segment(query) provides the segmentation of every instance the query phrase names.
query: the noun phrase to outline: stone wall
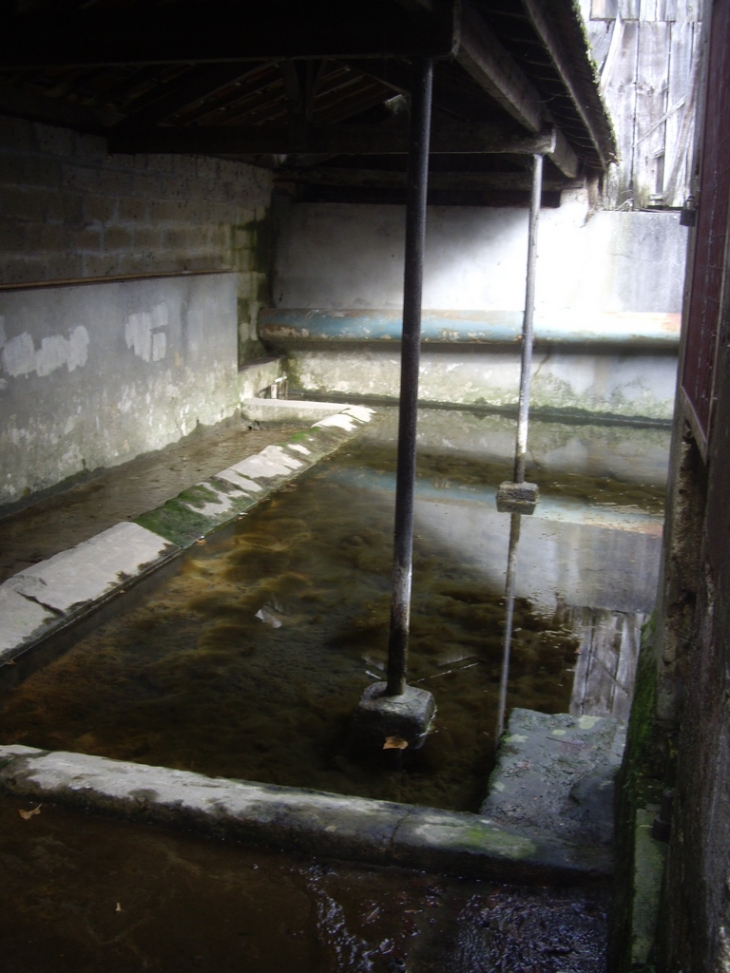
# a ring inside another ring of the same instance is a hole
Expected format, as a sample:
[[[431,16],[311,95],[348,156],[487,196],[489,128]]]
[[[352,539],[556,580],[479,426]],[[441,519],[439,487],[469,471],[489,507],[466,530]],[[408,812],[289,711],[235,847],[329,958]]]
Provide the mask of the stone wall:
[[[672,736],[664,782],[674,788],[669,849],[657,930],[657,970],[668,973],[684,970],[727,970],[730,966],[730,725],[727,718],[730,695],[730,511],[727,500],[730,477],[730,454],[726,445],[730,428],[730,384],[720,381],[706,466],[692,439],[681,399],[677,411],[664,556],[664,579],[657,616],[656,651],[657,681],[657,734]],[[730,374],[730,323],[726,310],[720,334],[718,364],[722,377]]]
[[[261,352],[253,324],[258,306],[267,302],[270,258],[269,210],[272,183],[269,172],[240,163],[199,157],[108,155],[106,139],[46,125],[0,116],[0,505],[16,503],[86,470],[116,464],[177,440],[200,424],[210,424],[232,414],[239,405],[239,366]]]
[[[236,272],[242,345],[254,338],[250,323],[258,302],[264,301],[267,291],[268,247],[267,218],[271,192],[270,172],[240,163],[201,157],[153,155],[109,155],[105,138],[75,133],[71,130],[0,116],[0,285],[96,280],[134,276],[229,271]]]
[[[233,414],[240,403],[236,354],[236,283],[234,274],[211,274],[76,286],[38,288],[0,292],[0,505],[17,502],[79,473],[117,464],[173,442],[193,431],[198,424],[211,425]]]
[[[713,0],[705,5],[704,24],[709,27],[705,93],[699,118],[698,196],[703,202],[691,237],[680,358],[681,387],[677,399],[669,470],[670,480],[663,550],[663,569],[652,644],[654,696],[643,704],[639,695],[632,714],[649,730],[642,739],[629,740],[625,768],[651,760],[650,773],[663,788],[673,789],[666,866],[656,924],[656,943],[651,963],[658,973],[730,970],[730,543],[730,448],[730,304],[730,268],[727,164],[730,126],[730,59],[727,39],[730,33],[730,0]],[[615,970],[629,969],[616,963]]]

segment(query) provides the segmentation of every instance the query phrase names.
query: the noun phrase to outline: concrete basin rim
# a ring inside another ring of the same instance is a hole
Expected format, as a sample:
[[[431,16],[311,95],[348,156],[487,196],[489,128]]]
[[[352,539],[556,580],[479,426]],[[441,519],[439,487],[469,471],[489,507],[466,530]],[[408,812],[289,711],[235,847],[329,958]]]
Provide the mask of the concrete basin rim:
[[[72,810],[83,809],[128,821],[146,821],[158,826],[188,829],[214,837],[227,836],[255,846],[285,847],[317,857],[359,861],[372,865],[391,865],[422,870],[507,880],[514,883],[538,881],[548,885],[605,882],[611,879],[613,864],[601,849],[579,846],[505,827],[478,813],[440,809],[247,780],[220,777],[80,753],[0,744],[0,793],[59,804]],[[121,778],[130,767],[149,779],[134,781],[120,793],[94,786],[93,775],[87,778],[81,772],[52,784],[43,780],[44,766],[33,768],[34,760],[85,760]],[[495,851],[494,847],[479,847],[479,830],[503,843],[532,845],[533,849],[521,855]],[[185,802],[184,791],[187,784],[210,790],[210,799]],[[181,788],[178,798],[159,797],[155,792],[155,780]],[[239,795],[239,805],[225,800],[225,788]],[[350,821],[343,821],[342,814],[352,815]],[[440,829],[442,840],[432,834]],[[372,833],[365,825],[374,824]]]

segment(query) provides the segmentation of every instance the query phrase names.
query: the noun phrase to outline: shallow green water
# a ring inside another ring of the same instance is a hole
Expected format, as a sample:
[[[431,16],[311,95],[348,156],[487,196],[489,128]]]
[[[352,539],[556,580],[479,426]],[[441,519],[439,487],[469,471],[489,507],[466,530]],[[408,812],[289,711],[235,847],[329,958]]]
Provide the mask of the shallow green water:
[[[5,696],[0,713],[0,741],[72,750],[220,775],[461,810],[478,810],[492,762],[504,619],[503,597],[468,551],[445,542],[442,535],[416,527],[409,681],[434,692],[438,708],[433,730],[421,751],[384,751],[367,764],[352,758],[348,743],[349,719],[363,689],[384,671],[389,611],[393,510],[387,470],[394,463],[391,450],[375,449],[384,478],[369,468],[373,455],[357,444],[307,474],[238,523],[182,557],[179,574],[159,586],[147,603],[120,614]],[[569,705],[578,642],[555,612],[538,611],[523,599],[516,606],[508,703],[547,712],[566,712]],[[508,468],[480,466],[459,456],[423,455],[418,471],[421,493],[464,491],[486,480],[508,478]],[[631,491],[632,503],[651,507],[657,492],[617,486]],[[472,514],[475,536],[481,528],[478,502]]]

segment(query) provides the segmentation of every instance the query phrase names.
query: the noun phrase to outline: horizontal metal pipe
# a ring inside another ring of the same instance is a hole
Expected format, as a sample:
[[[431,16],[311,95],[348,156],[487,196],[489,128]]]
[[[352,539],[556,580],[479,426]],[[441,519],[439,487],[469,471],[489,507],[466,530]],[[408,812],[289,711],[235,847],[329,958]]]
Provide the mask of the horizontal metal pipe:
[[[680,315],[648,312],[605,312],[593,314],[572,311],[548,314],[535,313],[534,340],[536,344],[581,345],[617,345],[628,347],[677,350],[679,342]],[[261,340],[275,346],[295,342],[391,342],[401,340],[402,311],[393,309],[345,309],[339,310],[262,308],[258,318],[258,333]],[[421,339],[425,343],[460,344],[521,344],[523,314],[521,310],[459,311],[428,310],[422,312]]]

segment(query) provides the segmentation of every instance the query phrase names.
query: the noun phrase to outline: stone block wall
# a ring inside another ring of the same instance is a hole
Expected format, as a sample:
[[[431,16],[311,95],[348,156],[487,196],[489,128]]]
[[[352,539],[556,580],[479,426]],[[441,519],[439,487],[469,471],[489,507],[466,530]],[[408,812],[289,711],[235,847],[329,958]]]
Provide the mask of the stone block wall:
[[[243,388],[239,366],[261,352],[254,333],[257,307],[268,302],[271,177],[267,171],[236,162],[200,157],[148,155],[109,155],[105,138],[0,116],[0,506],[18,503],[88,470],[117,464],[188,435],[199,424],[212,424],[236,412]]]
[[[203,157],[160,155],[109,155],[106,139],[48,125],[0,116],[0,285],[99,280],[138,276],[229,271],[236,273],[239,304],[239,332],[244,354],[254,335],[250,324],[258,303],[265,303],[267,256],[260,253],[269,240],[265,230],[271,193],[270,172],[240,163]]]

